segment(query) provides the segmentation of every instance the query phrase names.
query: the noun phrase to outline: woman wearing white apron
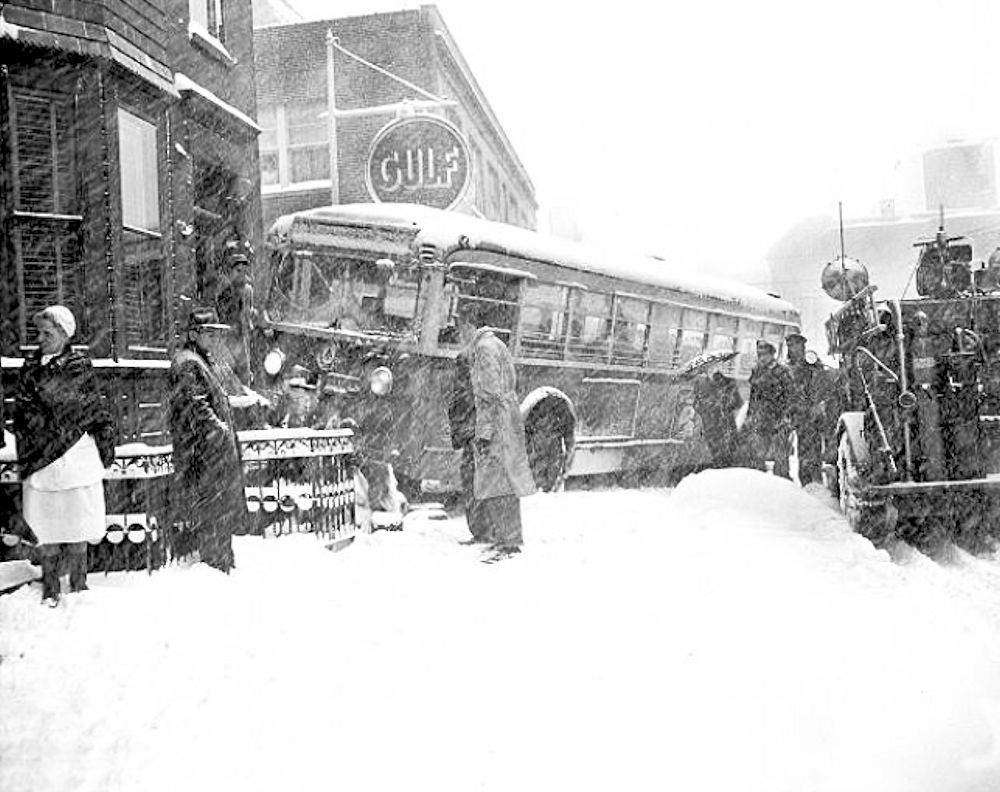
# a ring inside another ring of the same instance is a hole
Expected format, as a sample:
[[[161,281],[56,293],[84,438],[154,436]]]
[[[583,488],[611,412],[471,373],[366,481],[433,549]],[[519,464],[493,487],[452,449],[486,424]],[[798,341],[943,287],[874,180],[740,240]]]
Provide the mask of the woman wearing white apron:
[[[42,568],[43,602],[51,606],[58,604],[60,593],[60,563],[68,565],[71,591],[86,590],[87,542],[100,540],[105,534],[104,470],[114,459],[114,432],[110,415],[100,395],[89,358],[81,352],[70,349],[69,341],[77,329],[74,317],[65,306],[50,306],[33,317],[38,333],[39,350],[26,360],[20,374],[14,402],[13,422],[22,479],[23,517],[38,538],[38,552]]]

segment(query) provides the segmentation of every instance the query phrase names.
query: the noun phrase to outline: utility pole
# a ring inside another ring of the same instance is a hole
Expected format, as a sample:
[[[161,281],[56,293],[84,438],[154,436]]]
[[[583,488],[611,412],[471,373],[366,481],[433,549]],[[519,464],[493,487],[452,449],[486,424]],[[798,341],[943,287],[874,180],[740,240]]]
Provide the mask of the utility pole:
[[[328,122],[329,166],[331,185],[331,205],[339,205],[339,170],[336,122],[336,112],[334,49],[335,39],[331,29],[328,29],[326,37],[327,77],[327,108]]]
[[[329,27],[326,34],[327,105],[328,129],[329,168],[331,181],[331,204],[336,205],[340,203],[339,184],[339,163],[337,133],[337,118],[351,118],[368,117],[395,113],[397,116],[412,115],[417,111],[458,106],[458,101],[438,97],[431,93],[366,60],[342,47]],[[403,85],[426,98],[419,100],[404,100],[387,104],[362,108],[338,110],[336,104],[334,55],[336,49],[345,56]]]

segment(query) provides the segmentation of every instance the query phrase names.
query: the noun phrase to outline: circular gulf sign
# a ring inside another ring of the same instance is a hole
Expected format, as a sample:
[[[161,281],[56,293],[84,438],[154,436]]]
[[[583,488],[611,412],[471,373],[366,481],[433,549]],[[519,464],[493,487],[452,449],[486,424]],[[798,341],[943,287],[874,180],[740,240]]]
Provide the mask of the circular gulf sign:
[[[367,160],[366,181],[369,192],[376,201],[416,203],[442,209],[448,209],[455,205],[465,192],[471,176],[471,161],[467,144],[459,131],[449,122],[435,116],[420,115],[395,120],[381,129],[373,140]]]

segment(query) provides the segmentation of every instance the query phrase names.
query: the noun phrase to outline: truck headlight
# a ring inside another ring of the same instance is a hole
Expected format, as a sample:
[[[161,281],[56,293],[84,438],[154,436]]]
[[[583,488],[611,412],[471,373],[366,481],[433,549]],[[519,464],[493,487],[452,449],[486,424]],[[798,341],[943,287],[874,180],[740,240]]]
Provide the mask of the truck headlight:
[[[270,376],[276,376],[281,370],[285,361],[285,355],[281,349],[276,347],[269,351],[265,357],[263,364],[265,372]]]
[[[372,393],[378,396],[384,396],[390,392],[393,384],[393,376],[391,370],[385,366],[380,366],[371,371],[369,375],[369,385]]]

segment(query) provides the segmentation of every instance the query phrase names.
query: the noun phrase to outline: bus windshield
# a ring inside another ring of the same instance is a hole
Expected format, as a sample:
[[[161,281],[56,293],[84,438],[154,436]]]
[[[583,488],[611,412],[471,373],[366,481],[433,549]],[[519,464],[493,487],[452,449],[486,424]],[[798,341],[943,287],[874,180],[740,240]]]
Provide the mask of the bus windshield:
[[[388,259],[369,259],[308,251],[280,253],[268,301],[268,313],[272,320],[323,327],[398,335],[414,333],[420,280],[417,268],[400,267]]]

